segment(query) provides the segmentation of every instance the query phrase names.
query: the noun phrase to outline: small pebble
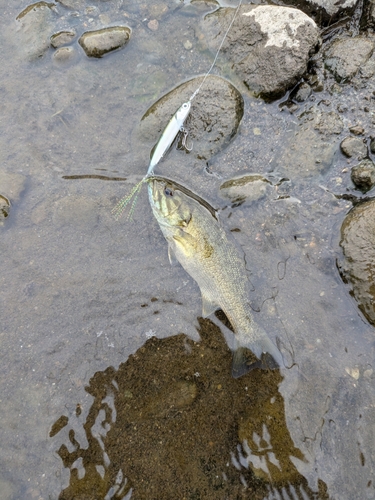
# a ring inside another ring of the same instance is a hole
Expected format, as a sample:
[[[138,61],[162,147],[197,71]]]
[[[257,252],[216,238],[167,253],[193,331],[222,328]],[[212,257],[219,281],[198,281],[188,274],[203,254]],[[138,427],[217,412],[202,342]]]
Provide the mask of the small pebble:
[[[364,128],[358,125],[354,126],[349,128],[350,132],[354,134],[355,135],[362,135],[364,132]]]
[[[361,138],[349,136],[345,138],[342,142],[340,146],[343,153],[349,158],[354,157],[361,159],[366,157],[367,151],[367,146]]]
[[[350,368],[346,367],[345,370],[348,374],[356,380],[358,380],[360,375],[359,369],[357,368]]]
[[[154,20],[149,21],[147,26],[150,30],[154,31],[158,30],[159,24],[159,23],[156,19],[152,19]]]
[[[183,44],[185,49],[188,50],[192,49],[192,43],[188,40],[183,43],[185,44]]]
[[[351,178],[356,187],[364,192],[366,192],[374,186],[375,182],[375,167],[374,163],[370,160],[366,159],[352,169]]]

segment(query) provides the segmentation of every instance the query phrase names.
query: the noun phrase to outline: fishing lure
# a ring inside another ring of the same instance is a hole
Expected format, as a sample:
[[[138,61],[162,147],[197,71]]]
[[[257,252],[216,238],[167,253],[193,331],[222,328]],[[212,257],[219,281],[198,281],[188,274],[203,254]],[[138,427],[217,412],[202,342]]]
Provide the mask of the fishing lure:
[[[190,112],[191,106],[191,101],[187,101],[181,105],[181,106],[173,116],[164,130],[152,154],[147,173],[147,175],[152,175],[155,167],[166,154],[176,138],[179,132],[184,133],[185,143],[186,145],[186,130],[183,125]]]

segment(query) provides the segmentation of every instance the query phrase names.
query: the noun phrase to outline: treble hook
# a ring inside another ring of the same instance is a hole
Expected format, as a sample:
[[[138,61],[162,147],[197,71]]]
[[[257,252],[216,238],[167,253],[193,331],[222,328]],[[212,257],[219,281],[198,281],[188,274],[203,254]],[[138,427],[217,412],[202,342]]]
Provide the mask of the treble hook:
[[[191,152],[193,148],[193,144],[191,141],[191,147],[188,146],[187,138],[189,134],[188,130],[185,127],[181,126],[180,129],[180,131],[182,135],[181,143],[181,147],[178,147],[178,149],[184,149],[188,152]]]

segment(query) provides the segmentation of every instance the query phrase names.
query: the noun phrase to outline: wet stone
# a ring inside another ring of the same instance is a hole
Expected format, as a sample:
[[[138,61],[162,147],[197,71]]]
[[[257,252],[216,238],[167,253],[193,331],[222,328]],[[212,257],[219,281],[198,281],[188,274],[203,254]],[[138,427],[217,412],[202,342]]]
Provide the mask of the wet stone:
[[[51,36],[51,46],[55,48],[58,48],[62,46],[70,44],[74,39],[76,35],[75,31],[61,31]]]
[[[75,52],[74,48],[70,47],[61,47],[57,49],[53,55],[53,60],[58,63],[63,63],[71,61],[74,57],[75,56]]]
[[[305,82],[303,82],[292,92],[290,98],[295,101],[299,102],[303,102],[307,100],[310,96],[312,92],[312,90],[309,84]]]
[[[325,134],[339,134],[342,132],[344,125],[342,120],[338,114],[333,111],[329,112],[323,112],[319,114],[316,122],[315,129],[319,131],[320,133]]]
[[[349,136],[342,141],[340,146],[343,153],[348,157],[355,157],[359,159],[365,158],[367,153],[367,147],[362,138]]]
[[[226,145],[235,135],[243,115],[243,98],[236,88],[225,79],[212,75],[207,78],[203,87],[192,102],[190,114],[185,124],[189,133],[188,142],[193,144],[192,154],[200,158],[209,159]],[[202,81],[202,76],[191,80],[174,89],[156,102],[145,114],[142,118],[137,134],[140,141],[145,144],[149,142],[150,151],[158,140],[162,132],[171,118],[180,106],[190,98],[193,93],[199,86]]]
[[[352,169],[351,174],[351,178],[356,187],[364,192],[368,191],[374,186],[375,182],[375,167],[374,163],[370,160],[366,159]]]
[[[20,25],[18,45],[27,58],[31,61],[43,56],[50,46],[50,37],[53,30],[53,21],[56,14],[53,9],[55,4],[44,2],[42,1],[29,6],[20,13],[16,18]]]
[[[375,287],[373,277],[375,273],[375,199],[358,205],[352,210],[349,213],[345,219],[341,229],[341,240],[340,244],[343,249],[344,255],[343,259],[339,264],[340,272],[345,282],[348,282],[352,288],[352,293],[358,304],[359,308],[371,324],[375,325]]]
[[[154,20],[149,21],[147,25],[149,29],[153,31],[157,31],[159,27],[159,23],[156,19],[152,19]]]
[[[239,74],[248,88],[256,95],[267,97],[276,97],[281,95],[289,88],[296,84],[300,78],[306,71],[309,58],[319,44],[319,34],[317,26],[313,20],[299,10],[291,8],[272,5],[260,5],[258,6],[245,6],[241,7],[222,48],[222,52],[233,65],[234,71]],[[233,15],[233,9],[227,8],[221,8],[204,18],[201,31],[205,33],[209,47],[213,50],[217,51],[217,40],[223,36]]]
[[[325,65],[334,75],[337,81],[344,82],[351,79],[357,72],[368,60],[372,55],[374,48],[374,41],[368,38],[363,37],[359,37],[339,39],[335,40],[333,43],[325,53]]]
[[[375,60],[373,56],[371,59],[367,61],[367,63],[360,68],[360,74],[362,77],[367,79],[372,77],[375,73]]]
[[[81,10],[84,8],[85,4],[85,0],[58,0],[56,1],[65,7],[74,10]]]
[[[258,200],[265,196],[267,192],[267,188],[270,188],[271,184],[267,179],[260,175],[256,174],[253,174],[228,180],[221,184],[220,189],[220,194],[223,198],[228,199],[236,206]]]
[[[121,48],[129,41],[131,31],[128,27],[122,26],[115,26],[85,33],[80,37],[79,42],[87,56],[99,58],[108,53]]]
[[[277,160],[280,169],[288,176],[309,177],[326,172],[331,166],[333,162],[335,154],[338,148],[339,135],[343,128],[343,122],[337,113],[331,112],[322,112],[316,107],[310,109],[308,113],[302,115],[301,121],[296,132],[292,134],[283,152]]]
[[[364,132],[364,128],[358,125],[354,126],[349,128],[349,129],[352,134],[357,135],[362,135]]]
[[[159,20],[167,13],[169,9],[167,4],[163,3],[155,2],[149,2],[147,6],[147,14],[148,18],[153,18],[151,19]]]
[[[10,206],[10,201],[4,196],[0,194],[0,226],[3,225],[3,221],[9,216]]]

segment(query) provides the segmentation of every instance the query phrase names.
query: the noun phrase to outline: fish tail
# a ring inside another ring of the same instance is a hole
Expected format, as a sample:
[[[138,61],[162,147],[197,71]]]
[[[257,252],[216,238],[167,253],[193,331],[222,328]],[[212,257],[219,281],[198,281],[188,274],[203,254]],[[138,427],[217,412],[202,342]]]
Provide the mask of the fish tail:
[[[269,368],[275,368],[275,363],[280,367],[284,366],[282,354],[272,341],[268,337],[264,332],[264,335],[253,342],[238,347],[234,354],[232,368],[232,376],[236,378],[240,377],[256,367]],[[260,361],[260,363],[249,363],[249,359],[247,353],[248,350],[252,351]],[[269,359],[270,355],[273,359],[274,363]]]
[[[232,365],[232,374],[233,378],[238,378],[244,375],[249,372],[251,368],[248,361],[247,350],[245,347],[238,347],[234,353]]]

